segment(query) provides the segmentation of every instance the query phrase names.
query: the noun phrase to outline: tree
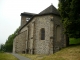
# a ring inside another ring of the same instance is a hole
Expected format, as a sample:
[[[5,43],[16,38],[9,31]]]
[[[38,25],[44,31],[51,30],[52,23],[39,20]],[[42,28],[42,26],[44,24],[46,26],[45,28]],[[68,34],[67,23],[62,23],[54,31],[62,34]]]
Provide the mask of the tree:
[[[80,38],[80,27],[79,29],[80,23],[80,8],[79,10],[80,6],[80,0],[59,0],[59,8],[60,14],[62,18],[62,22],[64,26],[65,30],[65,32],[69,37]]]
[[[15,37],[15,34],[13,34],[9,36],[8,39],[5,44],[5,48],[7,52],[12,52],[13,45],[13,41]]]
[[[4,44],[1,44],[0,47],[0,51],[5,51]]]
[[[8,39],[5,44],[4,47],[5,47],[5,51],[8,52],[12,52],[13,46],[13,41],[16,36],[19,29],[20,28],[16,29],[16,31],[8,37]]]

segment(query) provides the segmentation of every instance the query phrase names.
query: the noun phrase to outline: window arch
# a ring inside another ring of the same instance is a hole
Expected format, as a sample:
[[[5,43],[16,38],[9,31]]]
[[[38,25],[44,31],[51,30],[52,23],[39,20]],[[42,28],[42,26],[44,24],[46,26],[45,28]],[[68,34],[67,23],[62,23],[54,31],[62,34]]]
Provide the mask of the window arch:
[[[41,40],[45,40],[45,29],[43,28],[41,28],[40,35],[41,35],[40,38]]]

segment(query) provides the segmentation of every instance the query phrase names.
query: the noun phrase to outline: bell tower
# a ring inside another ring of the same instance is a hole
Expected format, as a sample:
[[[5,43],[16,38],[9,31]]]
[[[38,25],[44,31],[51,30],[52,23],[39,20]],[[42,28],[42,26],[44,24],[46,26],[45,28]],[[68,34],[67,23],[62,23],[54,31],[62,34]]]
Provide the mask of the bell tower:
[[[24,12],[22,13],[21,13],[20,17],[21,15],[21,27],[25,25],[31,18],[31,17],[35,15],[36,14]]]

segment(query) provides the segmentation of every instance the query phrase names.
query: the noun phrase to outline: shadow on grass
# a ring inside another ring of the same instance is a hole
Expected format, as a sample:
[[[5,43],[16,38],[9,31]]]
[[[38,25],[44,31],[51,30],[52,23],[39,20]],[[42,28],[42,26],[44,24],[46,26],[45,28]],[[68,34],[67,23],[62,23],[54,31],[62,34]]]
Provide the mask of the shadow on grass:
[[[75,47],[73,46],[77,47],[75,46],[80,46],[80,43],[76,44],[70,44],[69,47]]]

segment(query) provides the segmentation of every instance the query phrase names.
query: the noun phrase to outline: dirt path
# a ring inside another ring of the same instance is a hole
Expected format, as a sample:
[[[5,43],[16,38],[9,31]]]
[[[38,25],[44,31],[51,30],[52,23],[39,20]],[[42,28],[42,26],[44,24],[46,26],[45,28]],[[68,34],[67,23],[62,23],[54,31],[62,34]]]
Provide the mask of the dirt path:
[[[13,55],[20,60],[32,60],[30,59],[25,57],[18,54],[12,53],[12,55]]]

